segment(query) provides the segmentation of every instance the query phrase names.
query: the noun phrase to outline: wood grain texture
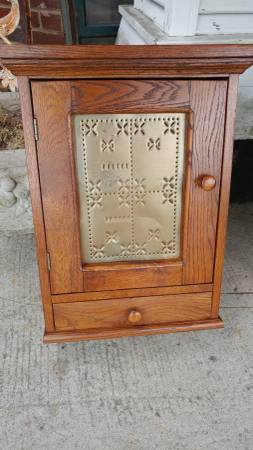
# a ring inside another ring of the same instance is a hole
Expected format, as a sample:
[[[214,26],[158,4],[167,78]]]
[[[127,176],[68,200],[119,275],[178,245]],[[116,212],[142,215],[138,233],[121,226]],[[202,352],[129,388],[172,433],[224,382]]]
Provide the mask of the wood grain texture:
[[[200,45],[196,44],[174,45],[135,45],[122,45],[118,46],[112,45],[52,45],[20,45],[13,47],[8,47],[3,44],[0,47],[0,56],[6,60],[16,58],[22,60],[52,60],[54,61],[84,59],[84,60],[103,59],[109,60],[112,58],[128,60],[134,58],[140,60],[148,58],[153,60],[172,58],[178,59],[187,58],[197,59],[203,57],[206,61],[210,58],[215,58],[219,59],[221,64],[225,57],[238,58],[253,58],[253,44],[204,44]]]
[[[225,246],[227,227],[227,222],[229,202],[230,188],[233,153],[233,136],[236,112],[237,94],[239,77],[234,75],[229,78],[226,117],[223,161],[221,183],[221,191],[219,207],[219,217],[217,235],[214,277],[214,285],[212,307],[212,318],[218,317],[223,268],[224,260]]]
[[[70,152],[70,124],[68,118],[68,114],[70,110],[70,87],[69,82],[53,83],[33,83],[32,87],[35,115],[38,121],[39,127],[38,156],[46,234],[47,238],[47,247],[50,254],[51,266],[50,276],[52,293],[78,292],[83,290],[83,275],[80,269],[80,257],[78,253],[77,218],[77,205],[74,193],[74,185],[72,159]]]
[[[3,45],[0,46],[0,56],[5,64],[17,75],[27,75],[31,77],[45,78],[84,77],[109,77],[113,78],[120,77],[166,77],[181,74],[185,76],[196,74],[218,74],[241,73],[253,63],[253,46],[249,44],[237,45],[230,44],[226,45],[176,45],[170,46],[166,45],[158,46],[91,46],[50,46],[46,45],[34,46],[16,46],[9,48]]]
[[[100,330],[76,331],[45,333],[43,342],[47,344],[51,343],[74,342],[85,340],[111,339],[134,336],[140,336],[181,332],[195,331],[219,329],[224,327],[223,321],[219,318],[217,319],[212,319],[203,321],[185,322],[156,325],[149,325],[129,327],[120,329]]]
[[[115,299],[124,297],[125,298],[151,296],[156,296],[170,294],[198,293],[203,292],[210,292],[213,288],[213,284],[198,284],[200,285],[174,286],[158,287],[154,288],[128,289],[122,289],[116,290],[75,293],[52,295],[51,298],[53,303],[64,303],[88,301],[92,301],[115,298]]]
[[[242,60],[230,58],[223,59],[222,64],[216,58],[204,60],[200,59],[196,61],[190,58],[182,60],[172,59],[156,61],[150,61],[148,58],[145,60],[132,59],[130,65],[128,60],[96,60],[88,61],[78,60],[61,62],[35,60],[27,61],[4,61],[4,64],[17,76],[29,76],[30,79],[41,79],[45,78],[55,80],[53,79],[96,78],[137,78],[166,79],[170,76],[174,78],[178,76],[188,78],[192,76],[198,76],[202,77],[205,75],[208,77],[217,75],[226,76],[230,73],[241,74],[252,65],[253,58],[246,58]]]
[[[181,104],[189,101],[189,85],[187,81],[174,82],[150,81],[140,81],[118,82],[107,80],[99,83],[79,82],[72,83],[68,82],[32,82],[35,114],[38,120],[39,132],[39,161],[47,241],[51,259],[51,289],[53,294],[87,291],[98,291],[176,285],[180,285],[182,281],[182,262],[174,260],[152,263],[113,263],[84,265],[81,273],[79,209],[74,166],[75,155],[72,147],[71,116],[72,112],[70,93],[70,85],[72,94],[78,92],[78,98],[74,96],[74,104],[78,104],[78,112],[86,111],[86,99],[88,109],[93,112],[104,112],[104,108],[113,111],[116,105],[118,110],[143,111],[142,103],[156,106],[157,110],[161,109],[170,108],[170,104]]]
[[[73,113],[82,114],[85,110],[85,114],[91,113],[115,113],[120,112],[128,113],[141,111],[146,113],[153,112],[165,112],[176,107],[188,107],[190,98],[189,95],[189,83],[181,80],[173,80],[169,81],[161,80],[116,80],[98,81],[83,80],[71,83],[72,109]]]
[[[84,267],[83,271],[84,277],[84,291],[101,291],[119,289],[127,289],[173,285],[178,285],[182,283],[182,262],[172,260],[167,262],[159,262],[155,261],[149,262],[128,262],[100,264],[92,264]]]
[[[184,253],[183,258],[185,262],[183,273],[183,283],[187,284],[212,282],[214,261],[216,234],[220,184],[220,178],[222,159],[224,127],[227,81],[215,81],[203,80],[201,81],[191,81],[191,108],[193,111],[193,145],[192,154],[189,153],[191,172],[190,176],[191,180],[190,186],[189,205],[190,212],[187,223],[187,229],[184,230]],[[210,191],[205,191],[198,185],[197,181],[202,174],[207,174],[215,177],[216,185],[214,189]]]
[[[31,94],[29,80],[25,77],[19,77],[18,82],[20,97],[22,99],[21,106],[26,152],[26,161],[29,180],[29,184],[32,206],[33,216],[33,220],[35,231],[38,263],[39,267],[40,284],[43,303],[45,326],[46,332],[51,332],[55,330],[54,326],[50,288],[50,283],[47,265],[47,249],[41,196],[37,158],[37,151],[34,137],[33,120],[33,115],[31,99]]]
[[[203,320],[210,318],[211,304],[211,293],[205,293],[150,297],[142,297],[127,299],[122,298],[117,300],[99,300],[95,302],[84,302],[57,304],[53,305],[56,330],[60,331],[64,331],[94,329],[124,328],[130,325],[128,318],[133,309],[141,315],[138,325],[154,324],[176,322],[184,321]]]

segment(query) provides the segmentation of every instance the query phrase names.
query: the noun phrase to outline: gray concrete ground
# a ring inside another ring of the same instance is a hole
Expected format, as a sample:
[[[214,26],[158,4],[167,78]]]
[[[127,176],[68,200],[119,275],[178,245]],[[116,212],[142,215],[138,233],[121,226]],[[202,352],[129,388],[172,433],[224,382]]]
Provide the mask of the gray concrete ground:
[[[2,232],[0,239],[1,256],[0,261],[1,288],[0,292],[1,326],[0,359],[1,363],[0,384],[1,425],[0,450],[249,450],[253,448],[253,204],[231,207],[229,234],[227,249],[221,314],[225,322],[225,330],[197,332],[116,340],[45,346],[41,342],[43,327],[33,235],[17,232]]]

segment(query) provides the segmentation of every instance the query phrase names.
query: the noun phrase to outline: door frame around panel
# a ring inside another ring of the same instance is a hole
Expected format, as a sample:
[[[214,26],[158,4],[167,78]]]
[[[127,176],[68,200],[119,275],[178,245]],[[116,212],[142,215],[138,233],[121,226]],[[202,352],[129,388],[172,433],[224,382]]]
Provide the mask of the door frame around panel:
[[[61,294],[78,292],[97,291],[112,289],[123,289],[137,287],[143,288],[148,287],[188,284],[195,284],[183,279],[184,277],[179,280],[178,275],[174,277],[173,272],[178,274],[178,270],[182,271],[186,263],[185,259],[187,254],[186,249],[188,245],[186,233],[184,230],[188,229],[189,210],[190,206],[189,201],[189,194],[191,181],[192,161],[193,127],[194,113],[189,102],[178,108],[176,107],[167,107],[166,112],[183,112],[186,113],[186,121],[188,125],[188,132],[186,124],[185,155],[185,169],[183,196],[182,221],[181,240],[182,244],[182,257],[178,260],[162,262],[127,263],[123,262],[115,263],[107,263],[96,265],[92,264],[82,268],[80,250],[80,232],[79,228],[77,200],[78,196],[76,186],[75,168],[73,146],[71,144],[69,155],[71,166],[72,195],[75,200],[75,233],[78,237],[75,241],[75,250],[77,258],[75,256],[75,266],[79,273],[74,284],[68,282],[68,288],[59,289],[52,286],[52,270],[50,275],[51,279],[51,292],[57,294]],[[142,279],[139,285],[126,283],[122,285],[122,278],[120,288],[117,279],[121,278],[123,266],[125,269],[126,279],[129,280],[129,276],[136,270],[134,277],[138,276],[138,272],[142,277],[143,267],[147,271],[154,272],[154,266],[156,271],[161,271],[161,266],[170,270],[167,273],[167,278],[165,273],[161,276],[168,282],[157,284],[158,283],[147,282],[147,278]],[[106,283],[98,289],[99,273],[103,272],[103,277],[107,279]],[[42,85],[55,83],[55,82],[32,81],[32,88],[36,85]],[[68,114],[69,132],[71,128],[72,121],[70,117],[74,112],[69,110]],[[164,112],[166,111],[156,107],[151,112]],[[124,108],[123,112],[137,112],[136,108],[128,110]],[[139,113],[150,112],[147,108],[143,108]],[[70,84],[70,82],[62,81],[57,81],[56,83],[65,84]],[[180,81],[176,79],[162,80],[170,82]],[[213,80],[213,83],[226,82],[223,80]],[[112,79],[104,79],[99,82],[109,81]],[[205,82],[208,80],[198,80],[198,82]],[[36,89],[33,93],[36,100]],[[212,279],[203,282],[212,282]],[[43,195],[43,182],[41,185]],[[159,82],[159,80],[155,79],[152,81]],[[80,280],[84,275],[84,281]],[[187,79],[182,82],[188,83]],[[169,279],[170,273],[173,276]],[[138,78],[138,82],[143,81]],[[48,249],[51,254],[50,249],[48,245]],[[225,110],[223,115],[225,116]]]
[[[166,111],[157,109],[156,113],[174,114],[181,113],[185,114],[184,153],[184,170],[182,192],[182,203],[180,233],[180,256],[176,258],[164,260],[159,259],[146,261],[145,260],[133,261],[106,262],[96,263],[82,263],[81,252],[80,219],[79,197],[76,176],[75,150],[74,145],[71,146],[72,176],[72,183],[74,187],[73,193],[75,198],[77,221],[76,233],[78,237],[78,256],[80,263],[80,269],[84,275],[84,291],[94,291],[119,289],[117,278],[121,277],[121,288],[132,288],[136,287],[136,277],[145,270],[150,271],[159,270],[166,281],[166,284],[157,284],[153,285],[149,277],[143,277],[143,281],[139,280],[139,288],[182,284],[182,275],[178,272],[182,271],[185,263],[186,247],[187,244],[184,238],[184,231],[187,227],[187,221],[189,213],[189,198],[190,158],[192,147],[193,111],[188,107],[181,107],[179,108],[167,108]],[[74,135],[72,113],[69,113],[68,119],[71,129],[71,142],[74,143]],[[106,279],[103,288],[99,290],[99,275]],[[151,113],[149,108],[140,111],[135,109],[134,114],[142,114]],[[124,109],[124,113],[133,113],[132,109]],[[122,277],[126,279],[123,287]]]

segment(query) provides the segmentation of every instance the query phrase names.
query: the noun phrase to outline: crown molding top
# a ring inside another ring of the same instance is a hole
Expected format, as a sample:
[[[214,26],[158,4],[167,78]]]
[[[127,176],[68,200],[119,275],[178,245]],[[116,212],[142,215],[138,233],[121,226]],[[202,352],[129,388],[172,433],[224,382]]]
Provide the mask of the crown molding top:
[[[0,57],[3,64],[17,76],[26,76],[39,79],[46,78],[54,79],[69,78],[90,78],[95,76],[99,78],[113,78],[120,77],[124,78],[141,77],[196,76],[226,76],[230,74],[240,74],[253,64],[253,44],[218,44],[182,45],[136,45],[132,46],[102,45],[94,45],[90,46],[82,45],[15,45],[0,45]]]

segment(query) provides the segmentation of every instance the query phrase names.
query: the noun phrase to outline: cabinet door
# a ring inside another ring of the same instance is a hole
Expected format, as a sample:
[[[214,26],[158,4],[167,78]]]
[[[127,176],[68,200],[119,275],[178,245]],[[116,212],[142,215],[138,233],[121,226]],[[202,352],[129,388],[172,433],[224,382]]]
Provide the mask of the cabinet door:
[[[50,280],[52,293],[57,294],[64,293],[207,283],[212,283],[220,184],[227,82],[223,80],[78,80],[68,81],[32,82],[34,113],[38,123],[39,139],[37,143],[39,168],[47,246],[51,262]]]

